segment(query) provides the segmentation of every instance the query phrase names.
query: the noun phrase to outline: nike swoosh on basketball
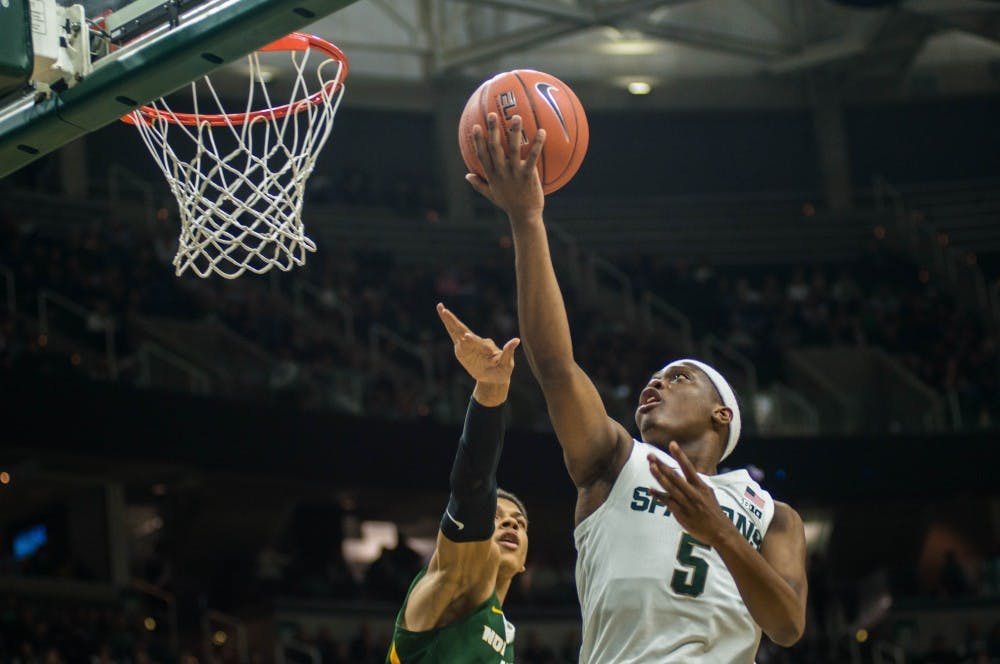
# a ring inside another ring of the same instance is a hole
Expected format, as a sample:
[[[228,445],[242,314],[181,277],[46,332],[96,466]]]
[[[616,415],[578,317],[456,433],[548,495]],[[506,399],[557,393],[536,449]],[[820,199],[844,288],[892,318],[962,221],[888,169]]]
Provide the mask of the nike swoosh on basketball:
[[[539,82],[534,85],[537,92],[553,110],[560,122],[566,139],[570,140],[565,119],[559,105],[551,93],[559,90],[547,82]]]
[[[450,513],[450,511],[446,510],[446,514],[449,519],[455,524],[459,531],[464,530],[465,525],[461,522],[454,518]]]

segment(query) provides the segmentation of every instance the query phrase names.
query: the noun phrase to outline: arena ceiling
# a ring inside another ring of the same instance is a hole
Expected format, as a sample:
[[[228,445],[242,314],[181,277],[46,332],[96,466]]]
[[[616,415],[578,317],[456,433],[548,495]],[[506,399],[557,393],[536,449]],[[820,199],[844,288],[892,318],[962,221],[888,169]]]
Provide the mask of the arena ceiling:
[[[352,82],[366,102],[424,104],[430,90],[455,87],[462,90],[498,71],[522,67],[540,69],[590,89],[589,101],[613,106],[638,103],[683,106],[808,104],[818,84],[851,99],[977,93],[1000,90],[1000,2],[991,0],[672,0],[363,0],[317,23],[312,29],[341,46],[350,56]],[[653,92],[642,102],[629,98],[629,82],[646,82]]]

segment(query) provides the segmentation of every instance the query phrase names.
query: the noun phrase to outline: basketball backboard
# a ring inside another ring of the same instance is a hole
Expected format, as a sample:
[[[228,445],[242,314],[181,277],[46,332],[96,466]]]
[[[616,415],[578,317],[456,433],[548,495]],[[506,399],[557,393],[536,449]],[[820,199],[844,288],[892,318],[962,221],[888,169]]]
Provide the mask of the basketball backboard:
[[[10,85],[0,99],[0,178],[12,173],[39,157],[84,134],[93,131],[219,67],[353,3],[356,0],[85,0],[74,5],[68,0],[5,0],[0,6],[0,23],[9,26],[12,34],[30,33],[34,39],[27,39],[35,69],[27,85]],[[18,56],[0,53],[0,58]]]

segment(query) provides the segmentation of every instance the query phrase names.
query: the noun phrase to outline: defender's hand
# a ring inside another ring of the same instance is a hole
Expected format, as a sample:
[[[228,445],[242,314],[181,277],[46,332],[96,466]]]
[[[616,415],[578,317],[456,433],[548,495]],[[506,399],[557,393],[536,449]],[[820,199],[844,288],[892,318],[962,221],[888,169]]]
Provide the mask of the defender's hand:
[[[450,311],[438,302],[437,311],[439,316],[453,342],[456,357],[471,377],[480,383],[509,385],[514,365],[514,351],[521,341],[517,338],[510,339],[501,350],[492,339],[485,339],[475,334]]]
[[[466,174],[467,181],[481,194],[507,213],[513,223],[540,216],[544,207],[544,195],[536,167],[545,141],[545,129],[538,129],[525,159],[521,159],[522,119],[519,115],[512,116],[508,131],[508,143],[511,153],[508,158],[501,145],[499,123],[496,113],[488,113],[486,130],[480,124],[473,127],[473,137],[476,154],[484,171],[485,179],[473,173]]]
[[[685,531],[698,540],[710,546],[715,546],[733,525],[724,515],[711,487],[703,481],[686,455],[676,442],[670,442],[668,452],[681,465],[683,476],[651,453],[647,458],[652,474],[664,491],[650,489],[652,495],[667,506]]]

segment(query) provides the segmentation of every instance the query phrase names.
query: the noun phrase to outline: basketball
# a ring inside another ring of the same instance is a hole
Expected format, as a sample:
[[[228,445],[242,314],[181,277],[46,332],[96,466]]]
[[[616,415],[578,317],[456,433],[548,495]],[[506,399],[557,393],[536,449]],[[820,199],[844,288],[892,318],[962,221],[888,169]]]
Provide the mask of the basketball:
[[[513,115],[520,115],[523,122],[523,132],[520,149],[523,159],[538,129],[546,129],[546,141],[537,166],[544,193],[549,194],[561,188],[571,180],[583,161],[589,143],[589,130],[584,109],[571,88],[552,75],[532,70],[520,69],[498,74],[485,82],[472,94],[465,107],[459,125],[459,142],[462,156],[469,171],[483,176],[483,170],[476,155],[473,137],[473,127],[478,123],[486,131],[486,120],[488,112],[496,112],[500,125],[501,139],[505,152],[510,155],[507,130]]]

